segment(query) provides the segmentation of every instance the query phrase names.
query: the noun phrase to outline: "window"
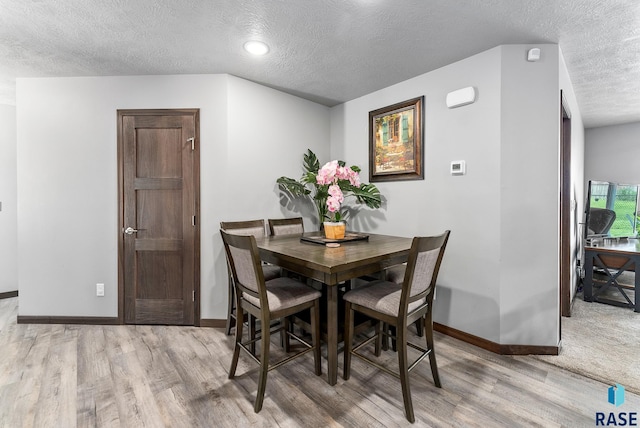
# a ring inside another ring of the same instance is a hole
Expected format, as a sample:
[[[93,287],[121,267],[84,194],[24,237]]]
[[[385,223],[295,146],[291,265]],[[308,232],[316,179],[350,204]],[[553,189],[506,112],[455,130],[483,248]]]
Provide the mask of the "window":
[[[640,228],[640,220],[638,217],[638,185],[632,185],[604,182],[590,181],[590,191],[589,208],[602,208],[613,210],[616,214],[615,220],[609,231],[609,235],[613,237],[624,237],[637,235]]]

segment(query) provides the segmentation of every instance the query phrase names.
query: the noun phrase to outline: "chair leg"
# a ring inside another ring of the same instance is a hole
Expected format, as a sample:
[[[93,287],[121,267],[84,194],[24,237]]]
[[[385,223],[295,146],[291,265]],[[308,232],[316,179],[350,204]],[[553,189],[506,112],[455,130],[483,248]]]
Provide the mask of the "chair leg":
[[[320,306],[319,299],[317,299],[314,304],[313,308],[310,308],[311,314],[310,313],[311,323],[312,345],[314,348],[314,356],[315,374],[319,376],[322,374],[321,361],[321,354],[320,331]]]
[[[432,374],[434,381],[435,387],[441,388],[441,384],[438,371],[435,352],[434,346],[433,333],[432,322],[429,320],[425,327],[425,332],[427,347],[430,351],[429,357]]]
[[[237,317],[234,313],[235,309],[235,292],[233,283],[231,277],[229,277],[228,284],[228,310],[226,326],[226,335],[231,335],[231,329],[234,325],[231,320],[234,320],[237,322]]]
[[[397,334],[397,341],[399,368],[399,372],[404,403],[406,417],[409,422],[414,423],[415,419],[412,403],[409,380],[407,349],[407,329],[406,325],[400,325],[396,328]]]
[[[382,343],[383,337],[381,330],[383,328],[384,324],[381,320],[376,322],[375,331],[376,338],[375,341],[375,347],[374,352],[376,357],[379,357],[381,354]]]
[[[254,410],[257,414],[262,408],[266,387],[267,377],[269,365],[270,328],[264,328],[270,324],[269,320],[263,320],[262,319],[263,328],[262,326],[260,365],[260,370],[257,393]]]
[[[421,318],[417,320],[416,319],[415,323],[417,334],[420,337],[424,337],[424,318]]]
[[[397,330],[395,326],[389,326],[388,329],[393,336],[397,336]],[[397,352],[397,340],[392,338],[391,341],[392,346],[392,350],[395,352]]]
[[[229,374],[229,379],[232,379],[235,375],[236,370],[239,357],[240,349],[240,342],[242,341],[243,329],[243,323],[241,322],[237,324],[235,331],[235,337],[234,350],[230,369]],[[242,317],[242,312],[240,309],[240,314]]]
[[[249,339],[252,341],[255,339],[256,335],[256,319],[252,314],[248,314],[249,335]],[[256,352],[255,347],[255,342],[252,342],[249,346],[251,353],[255,355]],[[236,325],[241,324],[243,321],[243,317],[236,320]]]
[[[280,320],[282,329],[280,333],[281,339],[281,345],[286,353],[290,352],[290,336],[286,333],[290,331],[290,317],[285,317]]]
[[[348,380],[350,376],[351,357],[354,323],[353,318],[354,316],[351,304],[348,300],[345,303],[345,318],[344,345],[344,351],[343,376],[344,380]]]
[[[389,350],[389,336],[388,338],[389,327],[387,323],[382,323],[382,332],[384,333],[382,336],[382,350],[387,351]]]

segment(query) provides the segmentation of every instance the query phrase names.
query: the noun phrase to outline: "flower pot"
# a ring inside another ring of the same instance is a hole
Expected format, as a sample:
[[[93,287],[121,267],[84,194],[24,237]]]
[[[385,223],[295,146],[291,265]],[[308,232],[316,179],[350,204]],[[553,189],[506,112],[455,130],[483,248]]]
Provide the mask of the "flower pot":
[[[346,225],[344,222],[324,222],[324,231],[326,239],[343,239],[345,235]]]

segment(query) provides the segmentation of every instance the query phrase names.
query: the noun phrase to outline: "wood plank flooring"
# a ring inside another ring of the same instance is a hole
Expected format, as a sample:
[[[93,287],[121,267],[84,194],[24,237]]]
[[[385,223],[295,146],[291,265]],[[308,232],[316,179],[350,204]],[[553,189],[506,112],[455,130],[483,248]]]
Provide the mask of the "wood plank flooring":
[[[258,375],[255,364],[242,354],[235,380],[227,379],[233,340],[220,329],[185,327],[139,326],[16,325],[18,297],[0,300],[0,427],[367,427],[431,426],[436,427],[512,427],[516,426],[573,427],[595,426],[595,412],[640,411],[640,396],[627,392],[625,405],[617,408],[607,402],[607,385],[560,369],[531,357],[500,356],[437,333],[436,349],[443,389],[434,388],[428,362],[421,363],[410,375],[416,419],[414,426],[405,419],[399,381],[355,359],[350,380],[344,382],[340,368],[338,383],[332,387],[326,383],[326,362],[321,377],[315,377],[310,354],[269,373],[263,410],[257,415],[253,410]],[[381,358],[389,365],[395,365],[395,354],[387,351]]]

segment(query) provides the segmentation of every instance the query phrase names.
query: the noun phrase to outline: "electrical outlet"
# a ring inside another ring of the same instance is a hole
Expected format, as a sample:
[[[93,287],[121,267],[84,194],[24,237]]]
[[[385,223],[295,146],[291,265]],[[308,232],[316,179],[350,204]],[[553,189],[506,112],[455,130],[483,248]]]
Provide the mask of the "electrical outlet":
[[[105,294],[104,284],[102,283],[97,283],[96,286],[96,296],[104,296]]]

